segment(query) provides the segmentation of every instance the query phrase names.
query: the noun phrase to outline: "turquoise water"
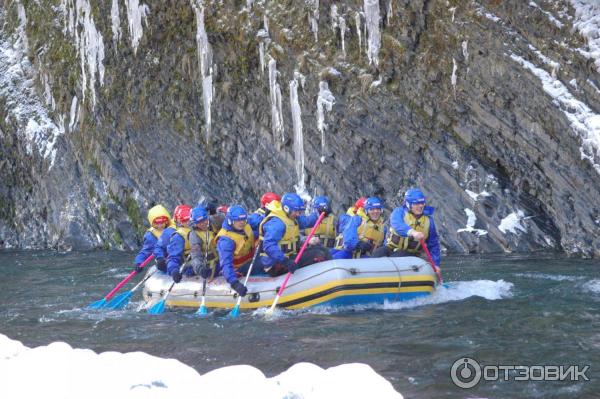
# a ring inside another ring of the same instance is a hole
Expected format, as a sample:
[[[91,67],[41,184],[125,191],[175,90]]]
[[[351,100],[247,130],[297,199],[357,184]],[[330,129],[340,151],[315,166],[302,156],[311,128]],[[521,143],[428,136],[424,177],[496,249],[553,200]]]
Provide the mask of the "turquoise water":
[[[260,369],[268,376],[280,373],[296,363],[306,361],[325,367],[354,362],[366,363],[387,379],[407,398],[527,398],[600,398],[600,262],[562,257],[557,254],[464,256],[445,257],[443,263],[444,280],[450,284],[430,298],[369,307],[286,311],[273,320],[266,320],[262,311],[244,313],[236,320],[223,319],[224,312],[213,313],[206,320],[193,317],[193,311],[169,311],[159,316],[150,316],[139,310],[143,305],[139,293],[127,309],[120,311],[96,311],[84,309],[86,305],[101,298],[130,271],[133,254],[117,252],[60,253],[52,252],[1,252],[0,257],[0,332],[29,346],[45,345],[56,340],[64,341],[75,347],[89,348],[98,352],[110,350],[126,352],[139,350],[159,356],[179,359],[202,373],[231,364],[249,364]],[[452,364],[465,356],[475,359],[484,365],[590,365],[586,375],[591,381],[514,381],[482,381],[472,389],[457,388],[449,377]]]

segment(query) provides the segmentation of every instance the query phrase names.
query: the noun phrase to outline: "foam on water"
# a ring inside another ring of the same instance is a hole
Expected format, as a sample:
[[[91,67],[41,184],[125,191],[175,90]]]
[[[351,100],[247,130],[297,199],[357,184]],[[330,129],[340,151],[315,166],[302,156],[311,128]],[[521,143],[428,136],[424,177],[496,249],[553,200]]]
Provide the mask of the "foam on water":
[[[600,280],[598,279],[593,279],[583,284],[583,289],[588,292],[590,292],[596,294],[600,294]]]
[[[555,275],[548,274],[542,273],[516,273],[515,276],[536,279],[540,279],[558,281],[579,281],[585,279],[585,277],[577,276],[559,275],[561,274]]]

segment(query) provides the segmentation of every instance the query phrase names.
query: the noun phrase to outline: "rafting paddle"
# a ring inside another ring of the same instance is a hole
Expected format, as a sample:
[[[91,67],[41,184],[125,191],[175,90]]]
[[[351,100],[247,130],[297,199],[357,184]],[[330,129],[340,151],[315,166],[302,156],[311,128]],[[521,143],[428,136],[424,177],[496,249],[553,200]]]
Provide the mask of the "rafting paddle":
[[[196,311],[196,315],[201,316],[206,316],[208,313],[207,309],[205,305],[206,288],[207,284],[207,280],[208,279],[204,278],[202,290],[201,304],[197,312]],[[205,236],[206,241],[205,244],[205,259],[208,265],[208,250],[209,244],[208,240],[209,236],[208,230],[207,229]]]
[[[122,287],[132,278],[138,273],[134,270],[118,284],[102,299],[98,301],[91,303],[86,307],[93,309],[99,309],[104,308],[109,300],[115,295],[118,290]],[[154,255],[150,255],[150,256],[140,264],[140,268],[144,268],[153,258],[154,260]]]
[[[298,264],[309,242],[314,235],[318,227],[325,216],[325,212],[322,212],[316,222],[306,239],[304,243],[296,257],[294,263]],[[273,312],[292,274],[291,272],[288,272],[271,306],[266,313],[268,315],[272,315]]]
[[[150,273],[140,282],[132,289],[122,294],[120,294],[113,298],[104,308],[110,309],[117,310],[123,309],[129,303],[130,299],[135,291],[142,285],[151,277],[155,274],[157,270]]]
[[[259,245],[256,248],[250,265],[245,278],[244,282],[244,286],[247,286],[247,284],[250,274],[251,276],[252,269],[256,260],[261,247],[262,241],[259,241]],[[227,317],[230,318],[235,318],[239,315],[239,310],[242,298],[239,294],[238,298],[236,303],[234,307],[230,312]]]
[[[164,298],[152,306],[148,309],[148,313],[152,315],[155,315],[164,313],[164,312],[166,301],[169,295],[176,283],[173,281],[165,295]],[[182,264],[182,265],[179,270],[180,273],[182,273],[187,264],[187,261]]]
[[[442,285],[442,280],[441,273],[439,269],[435,264],[428,248],[424,240],[422,239],[421,238],[420,243],[421,245],[425,251],[427,255],[429,262],[437,276],[438,283]]]

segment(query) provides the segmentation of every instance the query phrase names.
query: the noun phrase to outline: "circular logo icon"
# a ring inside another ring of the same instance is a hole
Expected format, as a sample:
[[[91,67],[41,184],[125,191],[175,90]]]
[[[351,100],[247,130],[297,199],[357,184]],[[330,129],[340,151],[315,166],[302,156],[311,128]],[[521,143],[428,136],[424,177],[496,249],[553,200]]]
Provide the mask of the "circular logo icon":
[[[481,365],[474,359],[466,357],[456,360],[453,364],[450,373],[453,383],[460,388],[467,389],[471,388],[477,385],[481,379],[482,375]]]

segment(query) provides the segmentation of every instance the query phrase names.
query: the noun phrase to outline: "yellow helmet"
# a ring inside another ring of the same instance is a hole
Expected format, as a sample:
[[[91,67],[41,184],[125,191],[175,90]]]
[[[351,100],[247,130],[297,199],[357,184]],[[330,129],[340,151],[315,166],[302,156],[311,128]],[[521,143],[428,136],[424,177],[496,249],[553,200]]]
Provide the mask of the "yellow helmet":
[[[157,223],[165,223],[169,226],[172,225],[172,221],[171,217],[169,213],[165,207],[161,205],[157,205],[153,207],[148,211],[148,220],[151,226]]]

